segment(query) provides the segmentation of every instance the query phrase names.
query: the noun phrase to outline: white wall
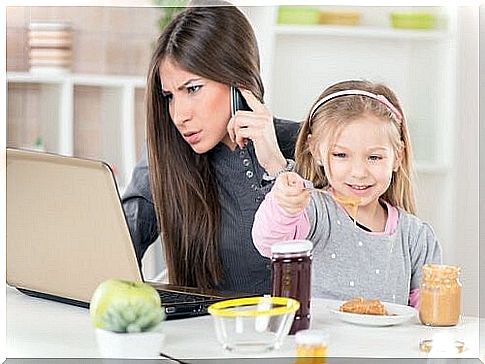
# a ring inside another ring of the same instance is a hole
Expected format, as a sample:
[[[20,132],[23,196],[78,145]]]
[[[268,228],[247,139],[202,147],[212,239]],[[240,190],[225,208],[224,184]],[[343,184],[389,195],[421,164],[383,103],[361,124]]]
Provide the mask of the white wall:
[[[479,83],[478,44],[478,8],[460,7],[457,28],[458,33],[457,84],[456,119],[454,140],[455,146],[453,176],[454,187],[453,203],[454,219],[450,223],[454,228],[454,254],[449,261],[462,267],[462,274],[464,305],[464,309],[466,313],[478,315],[479,285],[479,256],[478,252],[479,240],[479,175],[478,155],[479,151],[479,116],[478,109],[479,105],[478,92]]]
[[[485,94],[485,78],[483,72],[485,69],[485,5],[480,6],[480,27],[479,38],[480,51],[479,74],[480,78],[479,93]],[[485,243],[485,229],[484,229],[479,233],[480,247],[480,270],[480,284],[479,311],[482,317],[485,316]],[[485,226],[484,221],[485,214],[483,214],[485,205],[483,199],[485,188],[485,184],[479,187],[482,196],[479,211],[481,212],[479,221],[481,226]],[[479,101],[480,115],[480,121],[483,123],[485,119],[485,97],[482,96]],[[482,334],[480,338],[481,357],[483,362],[485,362],[485,335]],[[481,167],[482,167],[479,177],[483,182],[485,173],[483,167],[484,163],[484,159],[482,159]],[[483,143],[485,139],[485,128],[480,129],[480,139]],[[480,324],[480,332],[485,334],[485,319]],[[483,148],[481,157],[483,158]]]

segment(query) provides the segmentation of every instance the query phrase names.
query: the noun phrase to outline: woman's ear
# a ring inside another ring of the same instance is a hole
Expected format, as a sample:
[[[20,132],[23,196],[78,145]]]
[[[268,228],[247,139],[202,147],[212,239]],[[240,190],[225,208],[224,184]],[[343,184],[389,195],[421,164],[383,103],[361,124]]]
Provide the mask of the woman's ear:
[[[393,171],[396,172],[400,169],[399,168],[401,165],[404,154],[404,149],[405,147],[403,141],[401,141],[398,149],[395,154],[395,159],[393,167]]]

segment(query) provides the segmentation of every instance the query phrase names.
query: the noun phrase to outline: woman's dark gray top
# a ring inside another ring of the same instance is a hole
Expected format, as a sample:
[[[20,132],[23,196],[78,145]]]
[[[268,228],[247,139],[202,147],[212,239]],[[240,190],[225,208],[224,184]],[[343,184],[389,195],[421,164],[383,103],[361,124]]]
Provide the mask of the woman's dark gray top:
[[[222,263],[224,270],[224,277],[218,289],[261,294],[269,293],[271,289],[270,279],[271,275],[270,259],[261,256],[252,243],[251,231],[255,213],[265,195],[271,188],[271,184],[264,185],[263,176],[265,171],[258,162],[253,145],[250,141],[244,149],[236,148],[234,152],[221,143],[208,152],[209,158],[216,172],[221,208],[221,234],[219,246]],[[123,196],[122,201],[138,261],[141,267],[141,260],[148,247],[156,240],[159,235],[154,207],[150,190],[146,153],[146,151],[134,169],[132,178]],[[285,158],[293,159],[296,138],[300,124],[290,121],[275,119],[275,128],[279,146]]]

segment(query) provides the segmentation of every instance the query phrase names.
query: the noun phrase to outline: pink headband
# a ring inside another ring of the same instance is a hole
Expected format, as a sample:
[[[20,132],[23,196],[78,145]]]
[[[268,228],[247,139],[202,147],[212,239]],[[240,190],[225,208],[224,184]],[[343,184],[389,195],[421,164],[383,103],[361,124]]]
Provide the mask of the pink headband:
[[[309,116],[309,121],[311,119],[318,108],[328,101],[338,97],[352,95],[360,95],[369,97],[374,99],[382,103],[388,107],[392,113],[396,118],[398,120],[402,122],[403,118],[401,114],[397,108],[384,96],[361,90],[352,89],[350,90],[346,90],[335,92],[325,97],[318,101],[312,109]]]

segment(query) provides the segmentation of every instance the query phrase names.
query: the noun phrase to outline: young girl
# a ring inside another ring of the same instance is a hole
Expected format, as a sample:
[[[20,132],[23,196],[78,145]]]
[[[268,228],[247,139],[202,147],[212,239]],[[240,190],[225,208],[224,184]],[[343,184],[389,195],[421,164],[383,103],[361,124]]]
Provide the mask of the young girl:
[[[315,103],[301,129],[296,146],[296,171],[279,175],[273,188],[258,209],[252,231],[254,244],[263,256],[270,257],[272,244],[285,240],[306,238],[314,243],[313,258],[312,295],[343,300],[359,296],[366,298],[416,306],[419,301],[419,287],[422,266],[427,263],[441,263],[441,247],[431,227],[414,216],[415,206],[411,181],[411,147],[407,124],[396,95],[386,86],[365,81],[344,81],[327,88]]]

